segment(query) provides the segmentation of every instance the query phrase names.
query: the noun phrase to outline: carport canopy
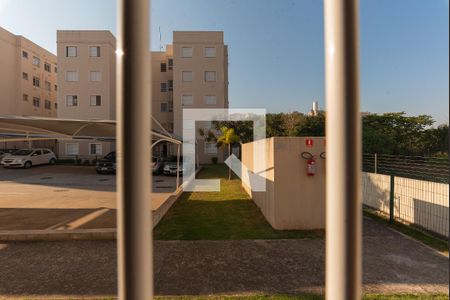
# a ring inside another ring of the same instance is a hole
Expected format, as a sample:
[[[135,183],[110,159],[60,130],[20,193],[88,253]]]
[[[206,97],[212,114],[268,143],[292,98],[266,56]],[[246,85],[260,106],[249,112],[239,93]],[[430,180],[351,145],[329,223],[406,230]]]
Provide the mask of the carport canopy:
[[[5,141],[18,141],[52,139],[87,139],[108,141],[114,141],[116,138],[116,120],[89,120],[67,119],[21,116],[0,116],[0,140]],[[179,145],[182,143],[181,139],[168,132],[152,117],[153,123],[156,123],[153,127],[160,127],[161,131],[153,129],[148,131],[155,140],[154,145],[161,141],[165,141]]]

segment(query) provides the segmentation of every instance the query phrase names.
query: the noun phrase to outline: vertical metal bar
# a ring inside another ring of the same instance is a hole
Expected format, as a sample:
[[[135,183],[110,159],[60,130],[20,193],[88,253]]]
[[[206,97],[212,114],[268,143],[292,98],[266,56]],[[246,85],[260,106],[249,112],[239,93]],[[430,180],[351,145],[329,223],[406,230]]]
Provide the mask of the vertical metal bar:
[[[152,272],[151,217],[150,200],[151,194],[150,149],[151,111],[150,75],[149,28],[149,13],[150,5],[149,0],[118,0],[117,78],[117,115],[118,121],[117,132],[118,150],[117,154],[118,172],[117,184],[118,198],[118,255],[119,299],[151,299],[153,290]]]
[[[326,202],[326,299],[341,300],[361,299],[361,229],[362,211],[360,186],[361,166],[361,122],[359,106],[359,83],[358,0],[325,0],[324,5],[325,37],[326,87],[326,99],[327,111],[326,126],[327,146]]]
[[[180,170],[180,144],[177,144],[177,170],[176,185],[176,189],[180,188],[179,187]]]
[[[392,175],[390,177],[390,192],[389,211],[389,221],[392,225],[394,221],[394,193],[395,181],[395,177],[396,176]]]

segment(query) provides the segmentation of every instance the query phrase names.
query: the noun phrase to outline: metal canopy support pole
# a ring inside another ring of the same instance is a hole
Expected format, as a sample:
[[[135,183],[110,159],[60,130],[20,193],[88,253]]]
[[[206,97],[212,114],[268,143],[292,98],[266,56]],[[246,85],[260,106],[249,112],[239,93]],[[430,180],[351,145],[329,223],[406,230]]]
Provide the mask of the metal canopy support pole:
[[[180,144],[177,144],[177,167],[176,188],[177,190],[179,187],[180,170]]]
[[[327,115],[326,126],[327,144],[326,207],[326,299],[341,300],[361,299],[361,228],[362,210],[360,192],[361,158],[361,130],[359,106],[358,25],[358,0],[325,0],[324,6],[325,34],[326,88]]]
[[[118,177],[117,181],[118,199],[118,259],[119,299],[151,299],[153,289],[152,273],[151,216],[150,202],[151,192],[150,151],[151,110],[150,76],[149,27],[149,13],[150,5],[149,0],[118,0],[118,29],[117,52],[117,112],[118,124],[117,128],[118,154],[117,160],[118,166]]]

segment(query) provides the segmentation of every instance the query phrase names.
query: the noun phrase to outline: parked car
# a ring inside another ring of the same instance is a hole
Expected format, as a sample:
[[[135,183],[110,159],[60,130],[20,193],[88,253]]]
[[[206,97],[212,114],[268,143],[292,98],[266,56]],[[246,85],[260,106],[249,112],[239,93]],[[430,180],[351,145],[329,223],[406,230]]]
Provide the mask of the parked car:
[[[100,160],[96,163],[96,172],[99,174],[115,174],[116,172],[116,152],[114,151],[109,153],[102,159]]]
[[[10,155],[10,153],[5,151],[0,150],[0,161],[6,156]]]
[[[163,172],[165,160],[163,157],[157,157],[153,156],[152,159],[152,170],[153,174],[160,174]]]
[[[51,165],[56,163],[56,156],[51,150],[47,149],[22,149],[16,151],[9,155],[3,157],[0,164],[7,168],[10,167],[18,167],[29,168],[33,166],[45,164],[49,164]]]
[[[169,158],[169,159],[164,165],[163,173],[166,175],[176,175],[177,173],[177,157],[175,156],[173,156]],[[180,167],[179,174],[182,175],[184,171],[183,164],[183,157],[180,157],[180,163],[179,161]]]

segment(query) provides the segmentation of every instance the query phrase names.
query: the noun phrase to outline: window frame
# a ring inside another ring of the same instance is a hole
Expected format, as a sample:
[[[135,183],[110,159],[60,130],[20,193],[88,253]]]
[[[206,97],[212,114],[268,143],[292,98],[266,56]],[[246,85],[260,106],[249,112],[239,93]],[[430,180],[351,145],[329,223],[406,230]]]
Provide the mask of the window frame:
[[[191,70],[182,70],[181,73],[181,78],[182,82],[193,82],[194,80],[194,72]],[[191,80],[184,80],[184,74],[187,73],[191,73]]]
[[[66,107],[77,107],[78,105],[78,95],[66,95]],[[69,105],[69,97],[73,97],[71,99],[71,105]],[[75,98],[75,101],[74,100]],[[75,103],[75,106],[74,104]]]
[[[215,46],[205,46],[204,49],[203,54],[204,58],[217,58],[217,47]],[[207,50],[208,49],[214,49],[214,56],[209,56]]]
[[[88,46],[88,53],[90,58],[100,58],[101,56],[101,46]],[[92,51],[90,50],[95,49],[96,49],[96,55],[92,55]]]
[[[181,97],[181,105],[184,106],[190,106],[194,104],[195,102],[194,95],[192,94],[182,94]],[[192,101],[189,103],[185,103],[184,98],[189,96]]]
[[[79,81],[78,74],[78,70],[67,70],[65,76],[66,82],[77,82]],[[69,76],[67,75],[72,74],[72,73],[76,75],[74,80],[69,80]]]
[[[102,106],[102,96],[100,95],[90,95],[89,99],[89,103],[91,107],[97,107]],[[93,106],[93,101],[91,100],[95,99],[95,103]],[[94,97],[96,98],[93,98]]]
[[[205,70],[204,73],[204,80],[205,84],[207,82],[217,82],[217,71],[209,70]],[[214,80],[207,80],[207,73],[214,73]]]
[[[77,57],[78,47],[76,46],[66,46],[65,49],[65,57]],[[69,55],[70,53],[69,49],[73,49],[72,48],[75,50],[74,55]]]
[[[182,46],[181,49],[181,58],[193,58],[194,54],[194,47],[192,46]],[[186,49],[190,49],[190,56],[185,56],[185,50],[188,50]]]
[[[92,82],[101,82],[102,80],[102,72],[98,70],[90,70],[89,73],[89,81]],[[98,78],[100,79],[97,80],[93,80],[92,74],[97,74],[97,73],[99,74]]]
[[[65,146],[65,155],[69,155],[78,156],[79,154],[79,143],[75,143],[71,142],[73,143],[66,143]],[[76,153],[68,153],[68,149],[69,147],[67,146],[76,146]]]
[[[89,155],[103,155],[103,146],[102,148],[103,144],[101,143],[89,143]],[[95,149],[95,153],[92,153],[92,147],[93,145],[98,146],[99,146],[100,150],[101,151],[97,152],[97,146]]]

